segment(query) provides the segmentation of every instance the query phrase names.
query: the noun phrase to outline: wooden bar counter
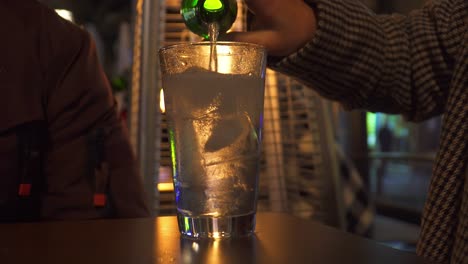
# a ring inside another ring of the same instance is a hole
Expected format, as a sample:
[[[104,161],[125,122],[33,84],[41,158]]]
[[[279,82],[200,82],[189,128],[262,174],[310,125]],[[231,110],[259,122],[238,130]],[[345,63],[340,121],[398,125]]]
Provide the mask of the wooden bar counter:
[[[342,232],[313,221],[305,220],[285,214],[271,213],[258,213],[257,218],[257,230],[255,235],[247,238],[220,240],[193,240],[180,237],[175,216],[140,219],[126,219],[13,224],[0,224],[0,264],[75,264],[128,264],[175,263],[283,263],[344,264],[348,263],[365,264],[373,263],[378,264],[417,264],[429,263],[411,253],[396,250],[366,239]]]

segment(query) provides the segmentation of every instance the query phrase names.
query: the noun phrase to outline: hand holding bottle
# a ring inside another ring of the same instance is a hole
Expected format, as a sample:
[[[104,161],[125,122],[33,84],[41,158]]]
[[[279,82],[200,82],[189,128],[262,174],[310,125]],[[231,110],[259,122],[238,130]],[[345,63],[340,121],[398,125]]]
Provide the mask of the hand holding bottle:
[[[270,56],[286,56],[291,54],[299,49],[312,39],[316,29],[316,17],[313,9],[302,0],[244,0],[254,15],[253,23],[249,26],[251,31],[247,32],[231,32],[224,38],[228,40],[255,43],[265,46]]]

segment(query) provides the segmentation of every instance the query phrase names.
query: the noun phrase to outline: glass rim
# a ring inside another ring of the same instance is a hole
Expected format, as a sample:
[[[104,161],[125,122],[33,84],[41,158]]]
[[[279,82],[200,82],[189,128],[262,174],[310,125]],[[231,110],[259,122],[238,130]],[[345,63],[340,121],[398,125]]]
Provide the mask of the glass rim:
[[[167,45],[159,49],[159,52],[163,52],[169,50],[176,49],[181,47],[194,46],[207,46],[211,45],[211,41],[201,41],[199,42],[184,42]],[[216,45],[227,46],[251,47],[266,52],[266,48],[264,46],[257,44],[245,42],[227,41],[218,41],[217,40]]]

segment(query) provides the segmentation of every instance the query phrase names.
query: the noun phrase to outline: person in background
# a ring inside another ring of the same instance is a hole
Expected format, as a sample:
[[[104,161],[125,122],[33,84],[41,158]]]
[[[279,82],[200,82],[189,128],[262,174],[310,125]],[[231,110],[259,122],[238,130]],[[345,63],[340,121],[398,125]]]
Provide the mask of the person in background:
[[[393,144],[394,144],[394,136],[392,131],[388,125],[388,121],[384,121],[386,122],[379,128],[377,135],[378,143],[380,152],[385,153],[390,152]],[[388,162],[387,158],[382,158],[379,165],[377,169],[377,194],[381,194],[383,190],[383,184]]]
[[[33,0],[6,0],[0,2],[0,33],[2,37],[0,44],[0,111],[4,113],[0,117],[0,222],[83,219],[110,217],[146,217],[150,214],[136,162],[125,128],[119,120],[109,84],[97,58],[95,45],[88,33],[71,23],[59,17],[54,11]]]
[[[428,196],[422,218],[421,232],[417,249],[418,254],[436,263],[468,263],[468,187],[467,170],[468,128],[468,2],[464,0],[446,0],[434,1],[406,16],[396,14],[390,15],[375,15],[358,1],[350,0],[245,0],[254,15],[249,32],[232,32],[226,39],[260,44],[265,46],[269,53],[269,66],[278,71],[292,76],[314,89],[324,97],[339,101],[347,109],[364,109],[369,111],[401,114],[408,120],[418,122],[440,114],[444,116],[439,150],[435,164]]]

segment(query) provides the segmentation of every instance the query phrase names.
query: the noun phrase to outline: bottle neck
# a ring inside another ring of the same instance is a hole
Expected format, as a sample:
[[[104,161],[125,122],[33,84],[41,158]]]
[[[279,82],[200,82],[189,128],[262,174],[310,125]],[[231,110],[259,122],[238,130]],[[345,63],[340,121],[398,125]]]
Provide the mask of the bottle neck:
[[[210,25],[217,24],[220,34],[227,32],[234,22],[237,16],[237,0],[183,0],[181,6],[181,15],[188,29],[208,40],[209,36],[209,31]]]
[[[198,8],[200,13],[200,17],[203,22],[207,24],[218,23],[223,19],[227,12],[229,7],[228,3],[225,2],[227,1],[217,0],[200,0],[198,4]]]

